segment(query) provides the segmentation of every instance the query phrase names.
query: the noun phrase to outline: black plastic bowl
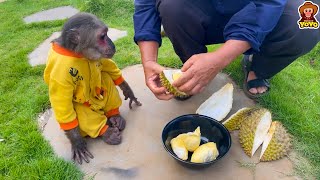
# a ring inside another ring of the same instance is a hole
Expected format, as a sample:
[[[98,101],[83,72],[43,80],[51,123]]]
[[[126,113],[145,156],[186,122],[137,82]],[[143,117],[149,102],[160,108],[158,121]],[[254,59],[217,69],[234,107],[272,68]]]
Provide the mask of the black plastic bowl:
[[[209,166],[218,161],[227,154],[231,146],[231,137],[229,132],[224,125],[212,118],[206,116],[195,114],[189,114],[187,115],[183,115],[176,118],[169,122],[164,128],[162,132],[162,139],[164,147],[169,154],[182,165],[191,168],[195,169],[204,168]],[[217,146],[219,152],[219,156],[214,160],[209,162],[203,163],[196,163],[190,162],[191,157],[192,153],[189,152],[188,160],[183,160],[177,157],[171,148],[170,141],[181,133],[185,133],[194,131],[200,125],[201,137],[201,144],[204,144],[208,142],[215,142]]]

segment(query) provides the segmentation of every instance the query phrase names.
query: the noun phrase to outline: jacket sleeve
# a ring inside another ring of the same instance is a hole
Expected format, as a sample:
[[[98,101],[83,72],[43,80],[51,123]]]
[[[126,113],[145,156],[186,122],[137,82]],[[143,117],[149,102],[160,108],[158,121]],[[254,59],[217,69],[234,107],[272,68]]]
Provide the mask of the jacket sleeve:
[[[54,79],[50,79],[49,84],[49,95],[51,104],[55,114],[55,116],[57,120],[60,125],[61,129],[65,130],[69,130],[74,128],[78,126],[78,122],[75,110],[74,109],[72,100],[73,96],[73,91],[74,89],[72,85],[67,83],[62,83]]]
[[[135,0],[134,3],[135,10],[133,16],[135,34],[134,37],[135,44],[139,41],[154,41],[158,42],[160,48],[162,42],[160,33],[161,25],[161,21],[158,13],[156,10],[156,0]]]
[[[244,54],[249,54],[260,51],[260,47],[265,38],[274,28],[278,22],[286,4],[287,0],[255,0],[251,2],[241,10],[235,14],[233,16],[227,24],[224,30],[224,37],[226,41],[230,39],[242,40],[250,42],[251,48]]]
[[[115,85],[120,85],[124,80],[124,78],[123,78],[121,70],[119,69],[115,62],[110,59],[104,59],[100,62],[102,62],[102,72],[105,72],[109,74],[113,81],[114,81]]]

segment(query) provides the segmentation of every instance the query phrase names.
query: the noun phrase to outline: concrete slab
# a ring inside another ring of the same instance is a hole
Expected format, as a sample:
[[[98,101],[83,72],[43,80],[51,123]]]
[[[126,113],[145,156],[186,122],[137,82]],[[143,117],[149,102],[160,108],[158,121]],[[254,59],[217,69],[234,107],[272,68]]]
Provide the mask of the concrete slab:
[[[39,22],[56,20],[60,20],[68,18],[78,13],[80,11],[70,6],[61,6],[63,7],[59,7],[47,10],[42,11],[31,15],[24,18],[24,22],[28,24],[28,23]]]
[[[49,50],[51,45],[50,46],[51,41],[59,37],[61,33],[62,32],[54,32],[53,34],[42,43],[32,52],[28,55],[29,63],[31,66],[35,66],[39,65],[46,64],[46,61]]]
[[[218,74],[203,93],[199,94],[184,102],[174,100],[168,101],[163,101],[157,100],[144,83],[144,77],[142,65],[136,65],[123,69],[123,75],[132,87],[136,95],[143,105],[140,107],[134,107],[132,111],[128,107],[128,102],[124,100],[123,105],[120,109],[122,116],[127,119],[127,126],[123,133],[123,143],[117,146],[111,146],[106,144],[100,139],[91,139],[87,138],[88,145],[95,158],[88,164],[79,165],[79,168],[89,176],[94,176],[94,179],[173,179],[177,180],[194,179],[211,179],[236,180],[270,179],[274,180],[283,179],[297,179],[293,176],[287,176],[292,174],[292,163],[286,158],[276,161],[268,163],[258,163],[259,151],[254,157],[250,158],[246,156],[240,146],[237,132],[232,132],[232,146],[229,152],[225,157],[215,164],[206,169],[200,170],[193,170],[183,167],[174,160],[165,150],[162,145],[161,138],[162,128],[172,119],[183,114],[194,113],[202,102],[228,82],[232,82],[235,86],[233,107],[228,117],[242,107],[254,106],[254,102],[246,97],[242,91],[238,88],[226,74]],[[71,158],[71,150],[70,144],[63,132],[59,127],[53,116],[46,116],[48,121],[44,129],[43,134],[53,147],[56,154],[61,157],[69,161]]]
[[[53,34],[42,43],[32,52],[28,55],[29,63],[31,66],[35,66],[39,65],[46,64],[47,55],[51,45],[50,46],[51,41],[59,37],[61,33],[62,32],[54,32]],[[111,28],[109,28],[108,35],[112,41],[115,41],[123,37],[127,36],[127,31],[122,31],[117,29]]]

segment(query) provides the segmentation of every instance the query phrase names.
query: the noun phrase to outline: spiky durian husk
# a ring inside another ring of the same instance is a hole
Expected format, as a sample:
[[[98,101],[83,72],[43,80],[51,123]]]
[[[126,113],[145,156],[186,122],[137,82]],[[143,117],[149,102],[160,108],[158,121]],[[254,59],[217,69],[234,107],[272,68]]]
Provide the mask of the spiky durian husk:
[[[239,110],[234,114],[228,118],[224,123],[223,121],[224,126],[230,131],[239,130],[242,122],[248,118],[254,112],[260,109],[256,108],[247,108],[247,107]]]
[[[172,86],[172,85],[165,76],[163,72],[161,74],[160,72],[159,78],[160,76],[160,81],[163,87],[164,87],[171,93],[176,97],[182,98],[186,98],[190,96],[186,94],[177,90],[177,89]]]
[[[256,130],[261,118],[267,111],[269,110],[261,108],[263,109],[257,109],[254,111],[252,111],[245,121],[242,122],[240,128],[239,135],[239,139],[241,146],[246,154],[250,157],[252,156],[252,152],[254,141]]]
[[[277,160],[287,155],[291,147],[291,135],[289,134],[281,123],[277,121],[273,122],[274,123],[276,122],[276,127],[271,140],[267,147],[267,148],[260,159],[260,161],[268,161]]]

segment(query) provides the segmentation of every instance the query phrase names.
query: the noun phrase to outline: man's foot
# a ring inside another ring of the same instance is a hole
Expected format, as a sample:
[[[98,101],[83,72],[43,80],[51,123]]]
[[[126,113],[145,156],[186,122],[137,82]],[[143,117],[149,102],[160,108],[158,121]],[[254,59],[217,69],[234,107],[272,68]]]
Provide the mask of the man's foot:
[[[254,87],[249,89],[249,92],[253,94],[261,94],[265,93],[268,89],[269,88],[265,86],[262,86],[258,87]],[[247,81],[248,82],[252,80],[257,79],[256,75],[255,75],[254,71],[250,71],[248,74]]]
[[[265,94],[266,94],[269,89],[270,89],[270,85],[268,80],[257,77],[254,71],[251,71],[251,67],[252,55],[248,56],[246,54],[242,60],[241,65],[242,63],[242,67],[245,77],[243,85],[243,90],[246,95],[250,98],[254,99],[260,97]]]

